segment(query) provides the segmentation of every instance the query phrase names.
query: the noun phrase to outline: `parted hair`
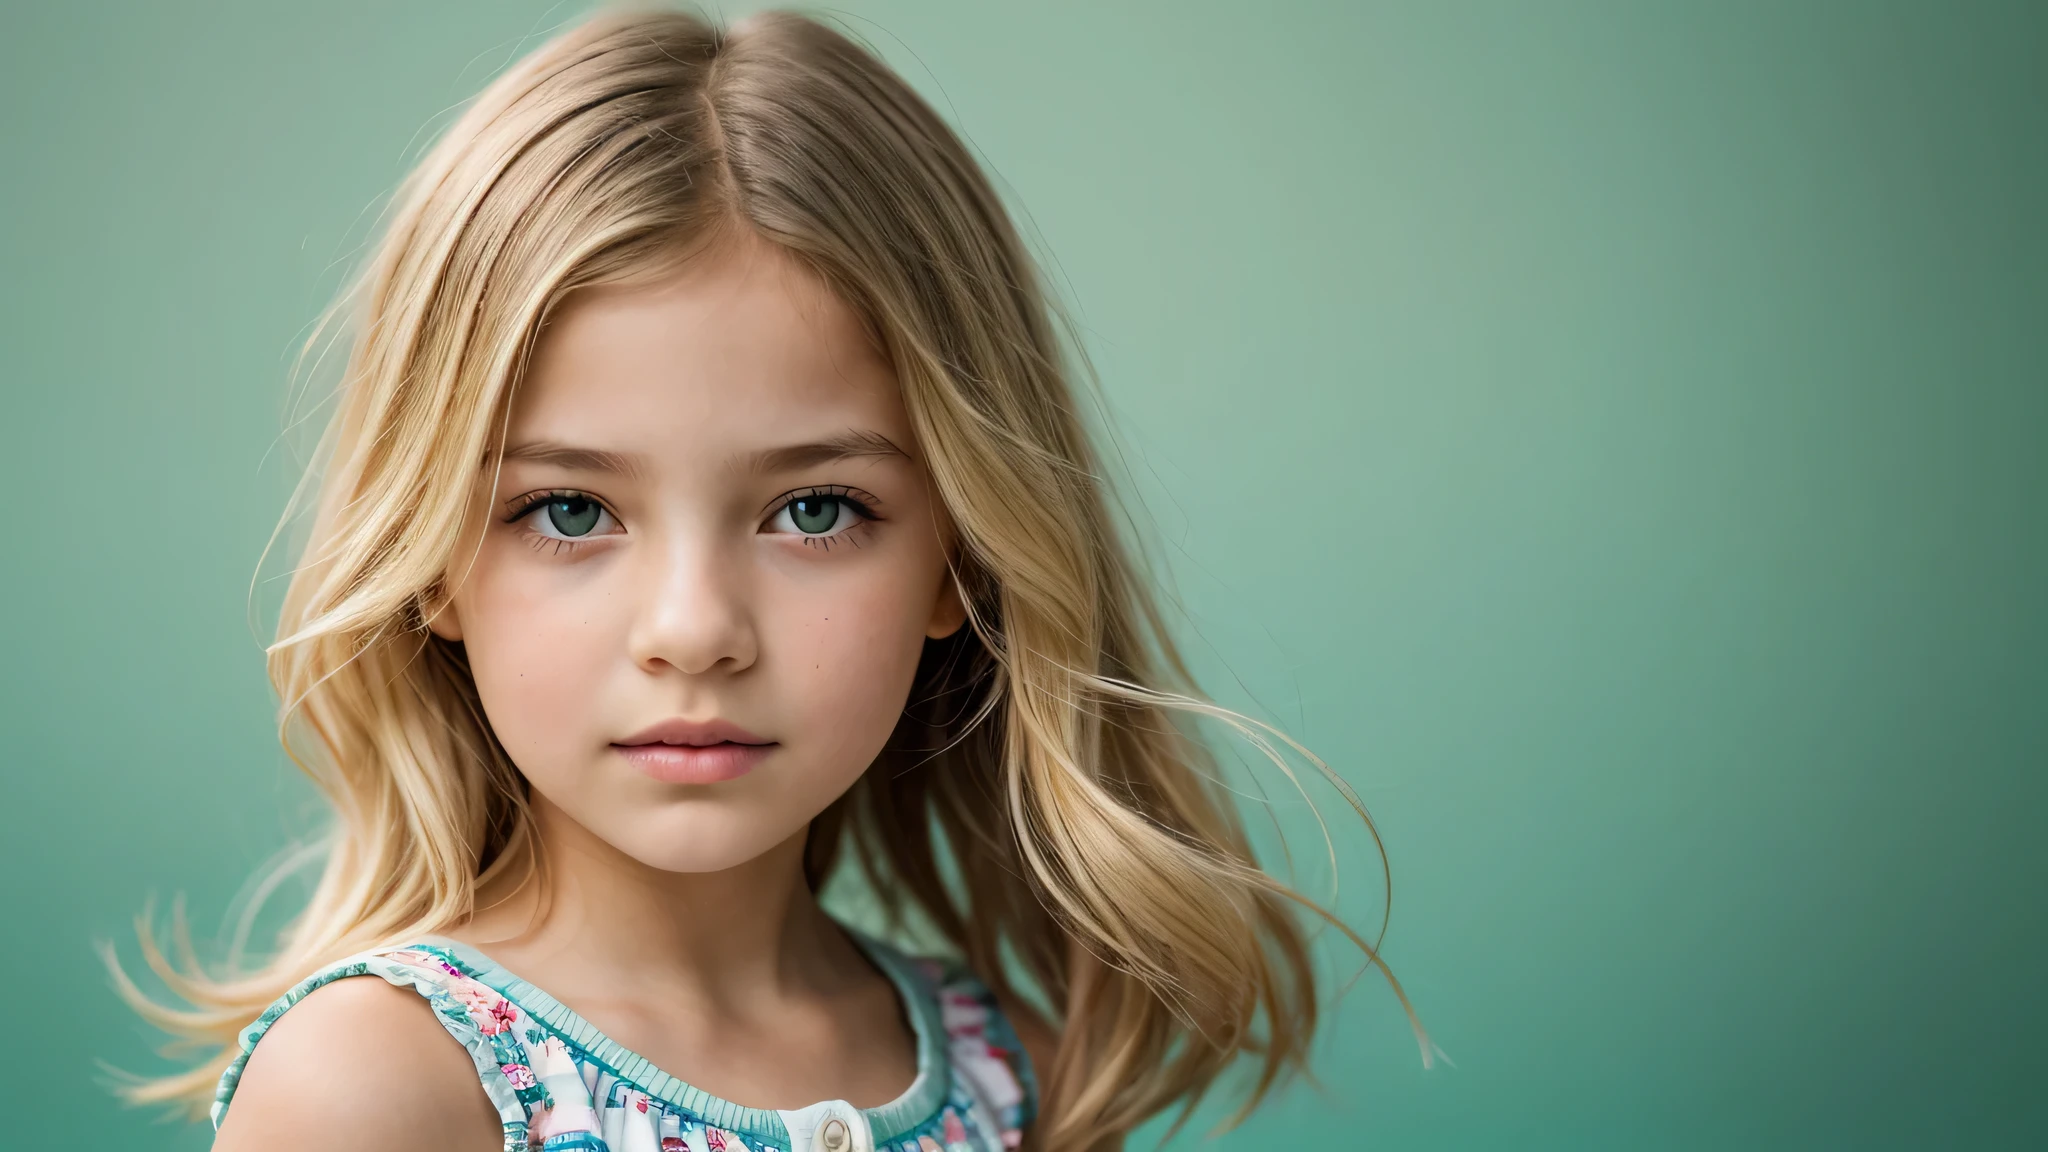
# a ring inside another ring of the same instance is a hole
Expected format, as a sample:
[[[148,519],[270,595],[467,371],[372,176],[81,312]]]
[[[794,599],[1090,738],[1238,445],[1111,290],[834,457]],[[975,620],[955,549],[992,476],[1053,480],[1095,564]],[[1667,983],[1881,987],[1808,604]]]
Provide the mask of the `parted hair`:
[[[1085,363],[1000,199],[962,140],[901,78],[848,36],[807,16],[767,12],[728,27],[678,11],[605,11],[561,33],[492,81],[433,147],[401,188],[372,261],[338,306],[351,340],[335,409],[307,485],[313,518],[268,657],[285,745],[335,809],[318,886],[261,965],[220,973],[166,955],[143,926],[143,956],[184,1005],[158,1005],[115,967],[118,987],[150,1020],[214,1051],[204,1066],[129,1089],[135,1099],[205,1104],[242,1028],[295,982],[336,958],[462,924],[483,884],[538,865],[525,782],[489,728],[459,648],[424,627],[448,577],[479,464],[499,452],[506,413],[541,324],[569,292],[642,275],[725,229],[743,228],[791,253],[844,297],[893,365],[935,488],[960,532],[953,570],[970,625],[927,649],[899,727],[879,761],[812,826],[805,869],[817,887],[837,868],[854,868],[898,922],[921,917],[1003,995],[1044,1005],[1060,1035],[1030,1140],[1044,1150],[1084,1150],[1176,1104],[1190,1107],[1241,1058],[1250,1067],[1239,1116],[1306,1061],[1320,1000],[1304,924],[1319,919],[1344,932],[1384,974],[1373,944],[1260,868],[1196,725],[1219,720],[1285,769],[1284,736],[1196,697],[1140,565],[1123,539],[1075,398]],[[1355,795],[1323,770],[1362,819]]]

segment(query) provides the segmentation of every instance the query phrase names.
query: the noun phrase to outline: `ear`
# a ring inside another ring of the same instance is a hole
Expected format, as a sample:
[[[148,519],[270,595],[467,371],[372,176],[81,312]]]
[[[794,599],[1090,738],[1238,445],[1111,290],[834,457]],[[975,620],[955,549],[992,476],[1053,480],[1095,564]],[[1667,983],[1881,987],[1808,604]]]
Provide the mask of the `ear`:
[[[434,585],[420,595],[420,612],[429,630],[438,637],[453,642],[461,642],[462,630],[453,598],[446,594],[444,585],[438,580]]]
[[[967,616],[966,606],[959,593],[957,581],[949,568],[942,578],[931,616],[925,635],[931,639],[943,639],[957,632],[964,623]]]

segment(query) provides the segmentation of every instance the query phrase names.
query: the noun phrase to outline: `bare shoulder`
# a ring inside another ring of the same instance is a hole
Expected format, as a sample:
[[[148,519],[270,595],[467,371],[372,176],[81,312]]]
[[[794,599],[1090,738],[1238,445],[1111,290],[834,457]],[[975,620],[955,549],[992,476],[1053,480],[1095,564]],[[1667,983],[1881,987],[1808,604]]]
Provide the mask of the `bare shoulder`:
[[[423,997],[374,977],[352,977],[322,986],[283,1014],[260,1039],[245,1067],[214,1145],[215,1152],[251,1152],[288,1147],[306,1152],[343,1152],[372,1147],[391,1152],[439,1150],[497,1152],[504,1141],[499,1119],[478,1081],[470,1055],[441,1026]]]

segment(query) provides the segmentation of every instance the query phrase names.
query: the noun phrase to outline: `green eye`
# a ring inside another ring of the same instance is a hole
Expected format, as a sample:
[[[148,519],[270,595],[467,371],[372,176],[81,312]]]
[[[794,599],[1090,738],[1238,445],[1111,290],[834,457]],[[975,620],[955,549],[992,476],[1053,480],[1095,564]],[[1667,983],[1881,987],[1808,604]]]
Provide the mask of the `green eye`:
[[[861,498],[838,491],[813,489],[784,497],[764,531],[799,536],[808,541],[829,542],[877,518]]]
[[[548,501],[540,516],[554,532],[542,535],[560,535],[567,538],[586,537],[604,516],[604,508],[597,502],[581,496],[559,496]]]
[[[803,533],[813,535],[823,534],[832,530],[841,518],[843,503],[838,497],[813,495],[797,498],[788,505],[789,516],[793,526]]]

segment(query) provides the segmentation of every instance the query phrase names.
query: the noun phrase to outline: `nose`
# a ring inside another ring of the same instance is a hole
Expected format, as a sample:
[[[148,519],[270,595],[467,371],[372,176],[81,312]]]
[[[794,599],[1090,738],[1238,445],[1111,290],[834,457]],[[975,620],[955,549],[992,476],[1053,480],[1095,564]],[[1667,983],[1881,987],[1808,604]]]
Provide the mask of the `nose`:
[[[744,588],[749,581],[712,540],[676,539],[646,552],[647,568],[635,589],[640,599],[629,639],[630,655],[640,668],[656,675],[671,669],[689,675],[739,672],[751,666],[758,658],[758,638]]]

